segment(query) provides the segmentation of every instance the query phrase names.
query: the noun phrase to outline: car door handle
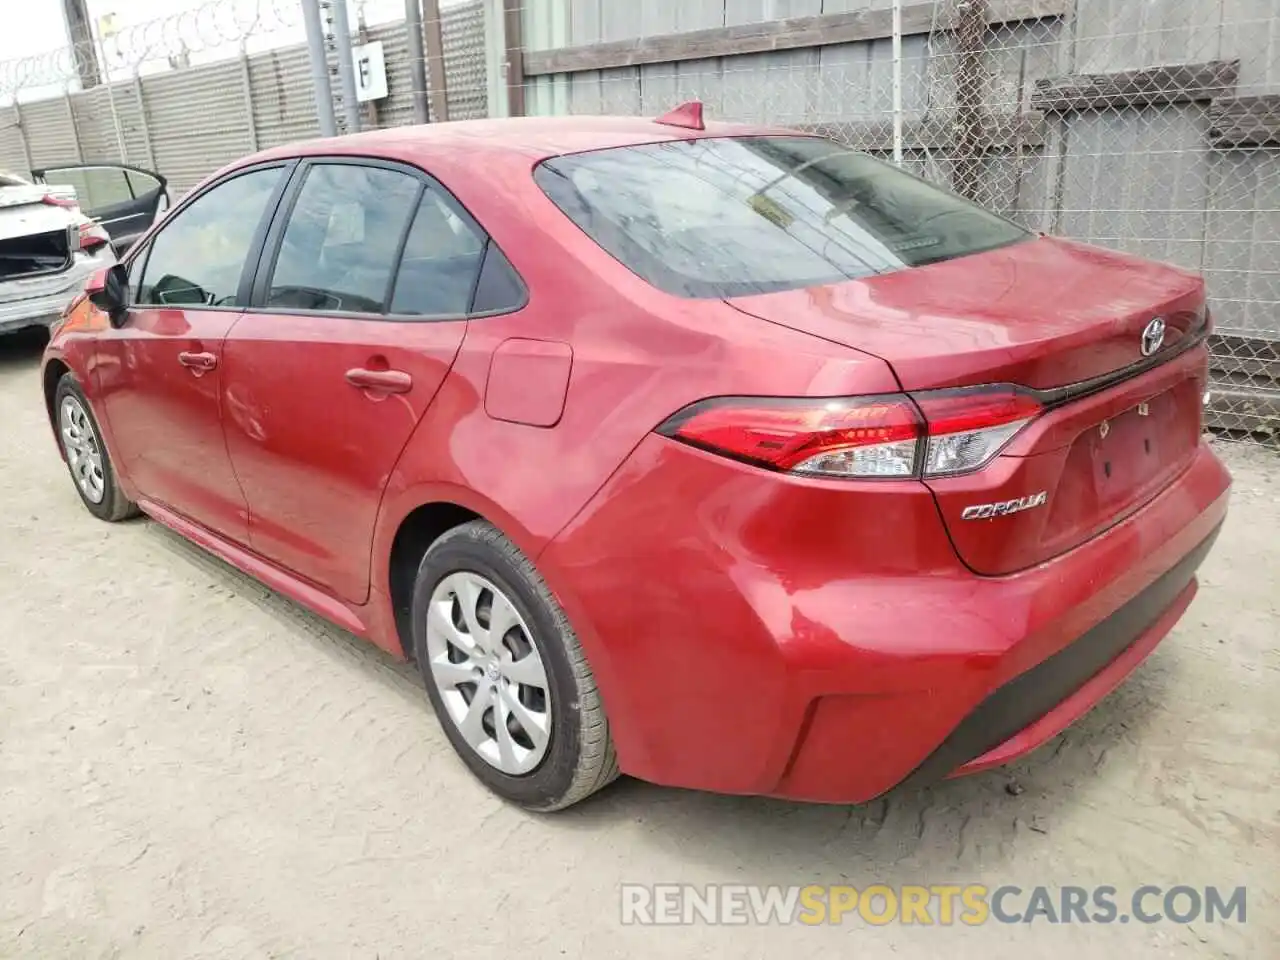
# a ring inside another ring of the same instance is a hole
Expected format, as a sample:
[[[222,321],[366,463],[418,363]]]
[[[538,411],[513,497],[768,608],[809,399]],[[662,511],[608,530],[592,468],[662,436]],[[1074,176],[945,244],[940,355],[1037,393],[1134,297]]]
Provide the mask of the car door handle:
[[[184,366],[196,371],[205,372],[215,369],[218,363],[216,355],[206,352],[191,352],[186,351],[178,353],[178,360]]]
[[[413,383],[411,375],[403,371],[395,370],[372,370],[361,368],[347,370],[345,377],[348,383],[361,389],[389,393],[405,393],[412,389]]]

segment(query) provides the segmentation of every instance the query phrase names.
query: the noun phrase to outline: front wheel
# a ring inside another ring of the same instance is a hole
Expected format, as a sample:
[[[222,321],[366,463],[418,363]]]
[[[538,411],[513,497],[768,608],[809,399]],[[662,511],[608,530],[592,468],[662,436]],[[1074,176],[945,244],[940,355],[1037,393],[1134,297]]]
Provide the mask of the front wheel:
[[[84,505],[95,517],[108,522],[116,522],[139,514],[137,508],[122,492],[98,425],[90,406],[73,374],[68,372],[62,376],[56,388],[54,413],[59,439],[72,481]]]
[[[486,521],[473,521],[449,531],[433,544],[420,563],[413,598],[413,635],[418,664],[436,713],[452,745],[475,776],[498,795],[532,810],[549,811],[566,808],[600,789],[619,776],[616,757],[603,707],[590,669],[573,630],[542,578],[515,545]]]

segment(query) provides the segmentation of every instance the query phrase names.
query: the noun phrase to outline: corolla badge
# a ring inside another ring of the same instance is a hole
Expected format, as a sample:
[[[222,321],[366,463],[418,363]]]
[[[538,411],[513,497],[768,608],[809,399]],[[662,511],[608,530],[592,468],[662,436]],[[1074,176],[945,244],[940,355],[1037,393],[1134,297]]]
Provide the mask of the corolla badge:
[[[1141,352],[1144,357],[1149,357],[1158,351],[1164,342],[1166,327],[1165,320],[1161,317],[1157,316],[1148,323],[1141,335]]]
[[[1047,503],[1047,491],[1043,491],[1012,500],[976,505],[965,507],[961,514],[961,520],[976,520],[1004,516],[1042,506]]]

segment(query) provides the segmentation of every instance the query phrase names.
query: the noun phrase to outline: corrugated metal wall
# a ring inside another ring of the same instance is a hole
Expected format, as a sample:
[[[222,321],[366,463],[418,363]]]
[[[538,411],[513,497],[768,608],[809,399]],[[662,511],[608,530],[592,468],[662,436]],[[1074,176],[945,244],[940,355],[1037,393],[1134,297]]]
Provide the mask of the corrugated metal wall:
[[[305,46],[296,46],[268,52],[249,58],[250,83],[253,93],[253,129],[256,133],[259,150],[298,140],[318,137],[320,132],[311,85],[309,63]]]
[[[252,134],[247,119],[249,101],[243,83],[241,65],[237,60],[161,74],[144,81],[148,126],[151,132],[157,170],[169,178],[175,192],[183,193],[213,171],[253,150]]]
[[[220,167],[255,150],[319,136],[306,47],[299,45],[221,62],[155,74],[67,96],[0,108],[0,167],[26,173],[31,168],[97,161],[120,162],[157,170],[168,178],[175,195],[180,195]],[[451,120],[487,115],[483,6],[478,0],[445,8],[442,25]],[[379,126],[408,124],[414,119],[404,23],[393,23],[370,29],[370,39],[383,42],[388,71],[388,97],[378,103]]]
[[[24,147],[25,133],[21,124],[19,108],[14,106],[0,107],[0,170],[22,171],[29,167]]]
[[[86,161],[94,160],[126,162],[147,168],[152,160],[142,109],[142,85],[145,81],[136,80],[128,84],[118,84],[111,88],[101,87],[71,97],[81,158]]]
[[[407,41],[403,27],[397,24],[380,27],[370,31],[370,39],[382,42],[387,75],[388,97],[378,102],[378,126],[385,127],[408,125],[414,122],[413,102]]]
[[[72,99],[65,97],[22,104],[21,111],[23,128],[26,134],[32,168],[40,168],[81,159],[76,128],[72,121]]]
[[[1070,111],[1043,120],[1044,142],[987,151],[979,160],[982,201],[1030,225],[1202,270],[1215,296],[1215,315],[1221,330],[1280,337],[1280,148],[1221,149],[1211,145],[1207,98],[1185,103]],[[1068,74],[1103,73],[1165,65],[1239,60],[1239,78],[1230,96],[1280,93],[1280,7],[1272,0],[1077,0],[1067,15],[991,26],[984,41],[984,108],[1009,116],[1027,114],[1027,96],[1036,80]],[[878,151],[859,122],[892,116],[892,41],[885,39],[801,49],[581,72],[534,79],[531,109],[544,112],[654,114],[697,97],[720,119],[786,124],[823,124],[858,148]],[[611,0],[529,0],[526,33],[537,47],[573,47],[792,17],[889,8],[892,0],[655,0],[645,3],[616,3]],[[931,38],[917,34],[903,37],[903,108],[907,121],[922,121],[954,100],[958,59],[945,32]],[[906,163],[929,178],[952,184],[955,158],[948,149],[912,150],[908,144]],[[551,41],[553,17],[563,17],[567,38]],[[955,4],[937,0],[940,13]]]
[[[450,119],[456,120],[487,117],[488,113],[487,88],[485,61],[485,32],[483,3],[469,2],[446,7],[442,11],[442,37],[447,80],[447,101]]]

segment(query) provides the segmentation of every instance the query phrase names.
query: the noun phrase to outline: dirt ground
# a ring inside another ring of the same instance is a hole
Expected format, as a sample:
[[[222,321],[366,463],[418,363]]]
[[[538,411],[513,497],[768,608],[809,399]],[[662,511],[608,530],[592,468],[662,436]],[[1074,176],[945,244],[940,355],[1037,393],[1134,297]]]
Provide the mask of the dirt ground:
[[[506,806],[486,793],[452,756],[414,672],[258,586],[147,520],[107,527],[83,511],[54,451],[38,395],[38,338],[0,339],[0,958],[295,958],[828,956],[933,958],[1280,957],[1280,457],[1256,449],[1222,447],[1236,478],[1233,513],[1202,573],[1201,593],[1183,622],[1131,680],[1068,733],[1012,768],[924,789],[902,790],[863,808],[813,806],[676,791],[625,780],[566,814],[542,818]],[[1124,894],[1143,884],[1249,887],[1245,924],[898,926],[621,926],[619,884],[624,882],[925,884],[1114,885]]]

